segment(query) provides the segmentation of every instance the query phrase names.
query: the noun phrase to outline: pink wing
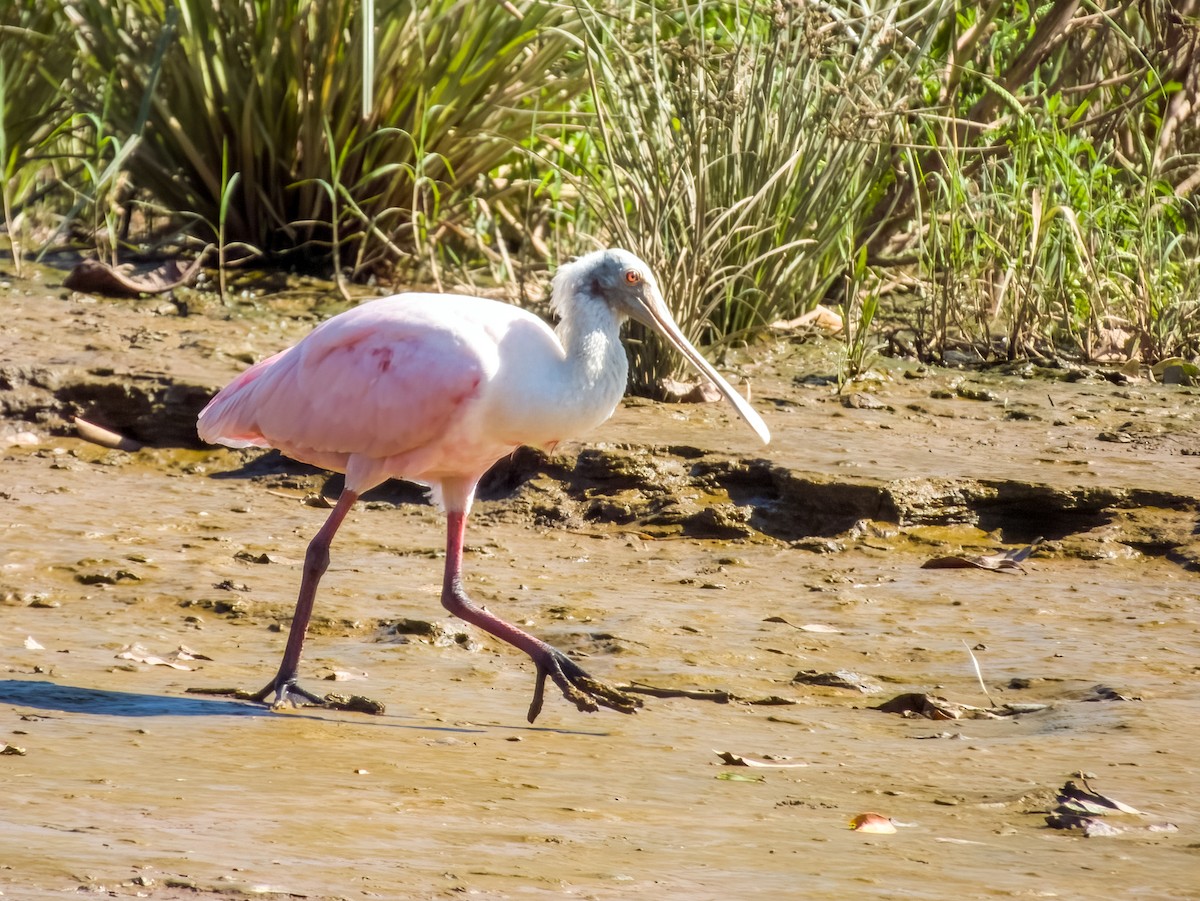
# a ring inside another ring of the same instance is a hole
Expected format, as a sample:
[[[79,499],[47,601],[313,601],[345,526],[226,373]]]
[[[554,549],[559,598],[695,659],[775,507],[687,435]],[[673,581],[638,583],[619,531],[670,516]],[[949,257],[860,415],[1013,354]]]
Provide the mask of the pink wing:
[[[297,459],[342,471],[351,455],[380,459],[408,454],[438,439],[478,393],[488,371],[479,347],[464,338],[461,315],[456,317],[453,304],[408,295],[367,303],[323,323],[297,345],[251,367],[219,393],[200,414],[199,433],[203,440],[235,446],[272,446]]]

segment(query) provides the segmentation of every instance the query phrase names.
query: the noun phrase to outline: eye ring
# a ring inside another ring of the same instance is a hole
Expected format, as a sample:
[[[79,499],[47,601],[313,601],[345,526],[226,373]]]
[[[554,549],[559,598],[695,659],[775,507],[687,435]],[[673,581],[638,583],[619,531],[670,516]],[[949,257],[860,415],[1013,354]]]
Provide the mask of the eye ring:
[[[641,282],[642,278],[641,274],[635,269],[628,269],[625,273],[625,281],[630,285],[635,285]]]

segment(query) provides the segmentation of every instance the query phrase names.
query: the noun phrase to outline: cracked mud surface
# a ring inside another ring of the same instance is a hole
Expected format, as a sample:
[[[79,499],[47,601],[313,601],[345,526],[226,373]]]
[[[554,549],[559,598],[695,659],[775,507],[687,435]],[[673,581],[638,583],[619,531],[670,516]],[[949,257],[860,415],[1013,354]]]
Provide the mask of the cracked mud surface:
[[[278,665],[306,543],[326,514],[305,496],[336,493],[337,481],[269,454],[197,448],[191,428],[198,405],[244,366],[296,339],[337,306],[323,294],[259,298],[228,309],[201,295],[116,302],[67,293],[48,269],[31,281],[4,278],[0,351],[0,505],[0,742],[17,750],[0,755],[0,889],[6,898],[124,897],[487,898],[840,898],[1194,898],[1200,851],[1200,769],[1195,753],[1200,642],[1200,391],[1033,367],[1002,374],[887,366],[890,376],[844,403],[827,384],[836,357],[818,344],[764,348],[739,366],[776,439],[765,449],[725,408],[628,401],[602,429],[549,458],[523,451],[490,475],[468,528],[467,587],[479,601],[555,644],[603,680],[693,692],[693,697],[653,697],[637,715],[581,714],[552,693],[535,728],[523,722],[534,674],[522,655],[446,616],[439,606],[443,521],[414,488],[388,484],[354,510],[336,542],[303,666],[308,688],[367,695],[387,705],[383,716],[310,709],[280,712],[187,689],[261,686]],[[1045,827],[1056,789],[1082,769],[1099,789],[1145,812],[1112,819],[1123,833],[1096,839]],[[987,709],[965,642],[977,659],[992,701],[1031,708],[1013,717],[932,721],[870,709],[891,696],[922,691]],[[921,567],[931,556],[996,554],[1044,538],[1020,574]],[[131,454],[80,441],[69,420],[79,414],[149,445]],[[890,836],[849,831],[850,818],[872,810],[903,824]],[[793,679],[801,671],[856,674],[880,693]],[[808,765],[749,769],[724,764],[716,751]],[[172,658],[182,644],[199,659]]]

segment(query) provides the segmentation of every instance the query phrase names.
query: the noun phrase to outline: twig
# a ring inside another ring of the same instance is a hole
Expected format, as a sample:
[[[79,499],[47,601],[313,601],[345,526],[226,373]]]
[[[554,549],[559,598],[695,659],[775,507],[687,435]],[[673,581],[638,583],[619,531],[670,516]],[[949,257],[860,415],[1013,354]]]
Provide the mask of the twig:
[[[993,708],[999,707],[991,697],[986,687],[982,674],[980,665],[970,646],[963,639],[963,643],[972,662],[981,688],[984,694]]]

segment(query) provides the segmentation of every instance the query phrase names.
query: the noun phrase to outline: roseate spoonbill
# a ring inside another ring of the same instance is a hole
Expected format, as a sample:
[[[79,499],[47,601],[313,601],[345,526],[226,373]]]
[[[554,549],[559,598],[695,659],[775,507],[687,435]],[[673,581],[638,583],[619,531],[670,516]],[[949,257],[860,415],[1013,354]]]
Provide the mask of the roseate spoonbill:
[[[451,613],[527,653],[536,666],[536,684],[528,718],[531,723],[541,711],[545,680],[548,676],[581,711],[595,711],[598,705],[631,713],[641,702],[594,678],[563,653],[472,602],[462,587],[462,560],[465,523],[478,481],[494,463],[522,445],[547,448],[607,421],[625,392],[628,362],[618,333],[629,317],[658,332],[718,388],[765,443],[770,437],[764,421],[684,337],[670,314],[648,265],[626,250],[596,251],[559,268],[552,283],[552,305],[561,320],[555,331],[532,313],[504,303],[472,296],[408,293],[368,302],[325,321],[294,346],[251,367],[220,392],[199,415],[198,432],[203,440],[235,447],[271,446],[298,460],[345,474],[345,485],[329,517],[308,545],[295,613],[279,671],[253,699],[262,701],[274,692],[273,707],[318,698],[297,685],[299,663],[319,581],[328,566],[330,542],[360,494],[393,476],[429,486],[448,518],[442,604]]]

